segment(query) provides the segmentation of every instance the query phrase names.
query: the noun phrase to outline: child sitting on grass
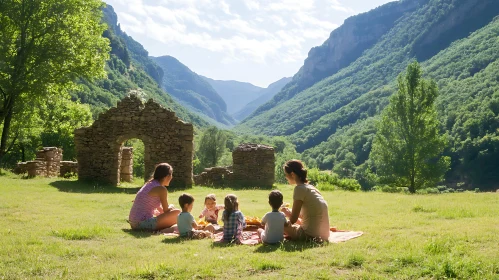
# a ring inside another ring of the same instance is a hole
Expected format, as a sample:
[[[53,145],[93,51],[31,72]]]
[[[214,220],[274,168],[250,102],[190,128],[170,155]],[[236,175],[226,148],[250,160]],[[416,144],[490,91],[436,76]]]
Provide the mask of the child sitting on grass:
[[[208,237],[213,237],[213,233],[214,229],[212,225],[205,226],[205,230],[198,230],[199,227],[191,213],[193,207],[194,199],[190,194],[184,193],[179,198],[179,204],[182,208],[182,212],[178,215],[177,222],[178,230],[181,237],[186,237],[196,239],[202,239]]]
[[[284,213],[280,212],[279,209],[283,203],[283,196],[281,192],[277,190],[275,190],[269,193],[269,203],[272,208],[272,212],[266,213],[262,219],[262,225],[266,229],[258,229],[259,236],[263,243],[273,244],[278,243],[283,241],[284,237],[284,227],[287,223]]]
[[[236,242],[238,245],[241,241],[242,237],[242,232],[246,224],[245,219],[243,213],[239,211],[239,205],[236,195],[230,194],[225,197],[224,202],[225,209],[223,213],[222,218],[224,223],[223,232],[223,242]]]
[[[219,210],[223,210],[224,209],[224,205],[217,205],[216,202],[216,198],[214,194],[208,194],[205,198],[205,208],[204,208],[199,216],[199,218],[203,218],[204,217],[206,221],[214,225],[214,227],[217,231],[220,227],[218,225],[218,218]]]

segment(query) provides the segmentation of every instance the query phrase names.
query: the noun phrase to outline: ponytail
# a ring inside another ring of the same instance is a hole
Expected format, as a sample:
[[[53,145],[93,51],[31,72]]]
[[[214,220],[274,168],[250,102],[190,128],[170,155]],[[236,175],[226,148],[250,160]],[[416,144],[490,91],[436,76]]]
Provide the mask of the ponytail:
[[[307,176],[307,169],[306,169],[301,161],[294,159],[296,160],[291,160],[287,161],[284,165],[284,169],[287,174],[295,173],[297,175],[301,182],[306,183],[308,183]]]
[[[232,213],[236,211],[238,211],[238,202],[237,198],[234,194],[230,194],[226,196],[224,200],[225,212],[224,210],[222,220],[225,222],[223,223],[228,223],[229,218]]]

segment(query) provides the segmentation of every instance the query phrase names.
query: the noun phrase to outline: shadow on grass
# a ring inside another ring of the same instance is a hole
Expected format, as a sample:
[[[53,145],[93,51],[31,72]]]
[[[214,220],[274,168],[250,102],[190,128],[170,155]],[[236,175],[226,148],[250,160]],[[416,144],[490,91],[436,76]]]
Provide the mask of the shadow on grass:
[[[153,235],[153,232],[144,230],[140,230],[126,229],[122,229],[122,231],[136,238],[147,238]]]
[[[59,181],[55,181],[50,183],[50,185],[56,188],[61,192],[76,193],[117,193],[136,194],[141,187],[131,188],[127,188],[94,182],[80,181],[61,180]]]
[[[178,237],[167,237],[162,240],[162,243],[169,244],[177,244],[182,243],[186,240],[188,240],[188,239],[180,237],[176,236]]]
[[[253,252],[260,253],[269,253],[274,252],[278,250],[288,252],[294,252],[298,251],[300,252],[309,249],[317,248],[327,246],[328,243],[319,243],[311,241],[291,241],[285,240],[284,242],[276,244],[263,244],[257,247]]]

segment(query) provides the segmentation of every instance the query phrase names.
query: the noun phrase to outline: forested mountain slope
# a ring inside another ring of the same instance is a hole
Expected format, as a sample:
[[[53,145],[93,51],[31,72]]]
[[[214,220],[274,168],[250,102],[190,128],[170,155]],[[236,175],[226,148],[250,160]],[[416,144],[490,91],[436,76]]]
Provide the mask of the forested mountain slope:
[[[427,77],[435,79],[438,83],[440,90],[440,95],[436,102],[443,131],[449,134],[449,148],[445,154],[451,155],[453,167],[447,177],[457,181],[471,181],[475,183],[487,185],[499,179],[497,173],[499,158],[499,79],[499,44],[496,40],[499,36],[499,18],[486,27],[474,33],[468,38],[458,41],[422,65]],[[334,120],[339,128],[324,142],[304,152],[304,157],[315,160],[322,168],[329,168],[343,161],[349,152],[355,154],[354,164],[360,165],[367,159],[375,130],[373,117],[388,103],[388,97],[395,89],[395,82],[386,87],[370,92],[338,111]],[[306,133],[292,135],[296,141]]]
[[[223,99],[227,105],[227,112],[232,115],[242,109],[243,107],[263,94],[262,91],[264,88],[256,86],[250,83],[230,80],[215,80],[207,77],[203,77],[216,91]]]
[[[102,34],[109,39],[112,48],[109,61],[106,66],[107,78],[91,82],[84,80],[81,81],[82,89],[72,93],[73,98],[80,100],[83,103],[90,104],[94,117],[111,107],[116,105],[117,101],[126,96],[130,90],[139,90],[143,95],[144,99],[152,98],[163,105],[175,111],[180,118],[193,124],[198,127],[204,127],[209,125],[199,116],[190,112],[172,99],[172,97],[162,90],[158,83],[163,79],[163,72],[161,68],[148,57],[148,52],[144,49],[142,45],[122,31],[117,22],[117,16],[112,7],[108,5],[103,9],[104,15],[104,20],[109,28]]]
[[[365,168],[365,162],[369,156],[374,128],[374,120],[387,103],[388,97],[395,91],[395,79],[413,59],[417,59],[422,63],[426,76],[436,80],[440,88],[440,93],[438,110],[443,124],[442,129],[449,133],[449,147],[446,153],[452,157],[452,169],[448,176],[449,181],[469,182],[487,186],[499,179],[493,170],[499,169],[498,160],[499,156],[497,92],[499,41],[499,22],[493,18],[499,14],[499,1],[487,0],[430,0],[411,12],[405,13],[381,39],[353,62],[329,77],[300,92],[290,99],[277,105],[255,117],[250,117],[239,129],[272,135],[290,135],[307,160],[324,168],[334,167],[346,160],[352,161],[352,176],[358,176]]]
[[[298,93],[319,81],[336,73],[362,56],[363,52],[367,50],[380,41],[386,33],[390,31],[394,26],[396,22],[406,14],[415,11],[430,0],[411,0],[405,1],[392,2],[377,8],[369,12],[353,16],[345,20],[344,24],[332,32],[329,38],[320,46],[311,49],[305,62],[297,74],[295,74],[291,82],[286,85],[271,101],[258,108],[250,117],[256,116],[275,107],[278,104],[290,99]]]
[[[193,110],[201,113],[225,125],[231,125],[236,124],[234,120],[227,112],[227,106],[225,102],[222,98],[209,83],[175,58],[170,56],[163,56],[161,57],[151,57],[161,68],[164,74],[161,83],[162,88],[170,94],[183,105]]]
[[[264,104],[273,98],[285,85],[291,81],[291,78],[283,78],[271,84],[266,88],[263,89],[259,92],[260,96],[255,99],[247,104],[241,109],[232,115],[236,120],[242,121],[258,108],[260,106]]]

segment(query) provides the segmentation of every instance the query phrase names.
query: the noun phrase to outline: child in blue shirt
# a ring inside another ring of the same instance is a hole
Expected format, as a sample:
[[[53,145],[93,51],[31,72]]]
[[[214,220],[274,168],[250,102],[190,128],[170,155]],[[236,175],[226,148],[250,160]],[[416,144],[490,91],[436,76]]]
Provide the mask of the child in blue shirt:
[[[211,225],[206,226],[204,230],[198,230],[199,227],[191,213],[193,207],[194,199],[190,194],[184,193],[179,198],[179,204],[182,208],[182,212],[178,215],[177,222],[178,229],[180,237],[184,237],[196,239],[202,239],[207,237],[212,238],[213,236],[212,232],[214,231],[213,226]]]

